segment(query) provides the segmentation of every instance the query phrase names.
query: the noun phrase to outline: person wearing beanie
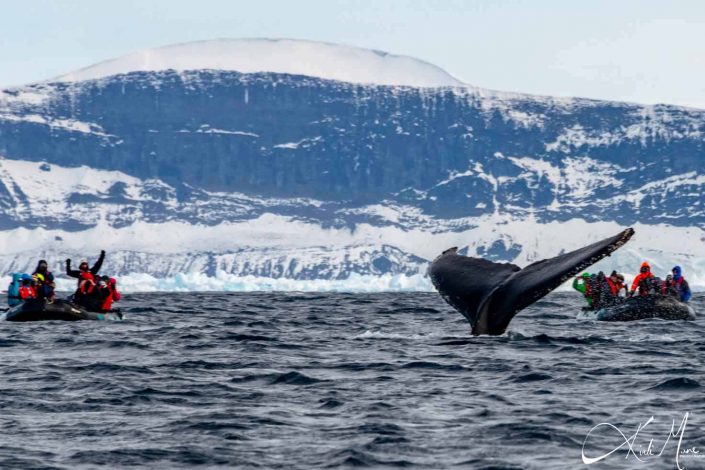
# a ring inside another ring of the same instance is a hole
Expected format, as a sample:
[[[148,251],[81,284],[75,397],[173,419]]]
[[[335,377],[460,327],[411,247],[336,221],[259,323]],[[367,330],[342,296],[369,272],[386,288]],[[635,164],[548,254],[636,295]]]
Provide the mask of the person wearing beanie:
[[[78,279],[78,284],[80,284],[84,273],[89,273],[93,275],[91,276],[96,276],[101,268],[105,257],[106,252],[102,250],[98,259],[94,265],[89,269],[89,265],[87,260],[82,260],[79,265],[79,269],[75,270],[71,269],[71,259],[66,259],[66,275]]]

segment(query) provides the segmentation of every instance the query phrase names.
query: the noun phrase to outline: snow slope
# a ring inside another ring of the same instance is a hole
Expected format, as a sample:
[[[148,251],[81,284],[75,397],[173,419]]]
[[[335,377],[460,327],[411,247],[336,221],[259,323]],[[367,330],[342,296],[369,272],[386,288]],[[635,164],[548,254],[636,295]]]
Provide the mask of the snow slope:
[[[424,87],[464,86],[465,85],[437,66],[411,57],[390,54],[383,52],[349,46],[310,41],[286,39],[218,39],[165,46],[137,52],[91,66],[53,79],[57,81],[79,81],[95,79],[137,71],[186,70],[225,70],[245,73],[268,72],[302,75],[361,84],[394,85]]]

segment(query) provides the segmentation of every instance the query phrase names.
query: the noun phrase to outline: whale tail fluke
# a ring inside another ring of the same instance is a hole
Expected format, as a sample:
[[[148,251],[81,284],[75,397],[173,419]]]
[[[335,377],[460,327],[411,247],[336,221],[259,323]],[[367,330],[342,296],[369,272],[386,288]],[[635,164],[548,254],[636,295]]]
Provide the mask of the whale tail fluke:
[[[518,266],[507,263],[496,263],[480,258],[475,258],[459,255],[455,249],[446,250],[431,263],[428,273],[434,285],[446,302],[452,306],[467,318],[471,325],[475,325],[478,320],[477,316],[483,299],[498,286],[520,270]]]
[[[629,228],[614,236],[568,253],[534,263],[522,269],[512,264],[496,263],[487,260],[459,255],[455,249],[446,250],[429,266],[429,275],[435,287],[447,302],[463,314],[472,326],[473,334],[503,334],[511,320],[519,311],[535,302],[586,268],[607,256],[626,243],[634,235],[634,230]]]

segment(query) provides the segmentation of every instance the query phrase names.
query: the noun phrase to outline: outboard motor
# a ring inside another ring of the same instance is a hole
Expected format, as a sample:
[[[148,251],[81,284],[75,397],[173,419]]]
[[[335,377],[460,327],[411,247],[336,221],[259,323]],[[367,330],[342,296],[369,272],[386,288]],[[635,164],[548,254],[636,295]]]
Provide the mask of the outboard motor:
[[[22,301],[19,294],[19,290],[22,282],[23,274],[21,273],[12,273],[12,280],[8,288],[8,305],[11,307],[15,306],[21,303]]]

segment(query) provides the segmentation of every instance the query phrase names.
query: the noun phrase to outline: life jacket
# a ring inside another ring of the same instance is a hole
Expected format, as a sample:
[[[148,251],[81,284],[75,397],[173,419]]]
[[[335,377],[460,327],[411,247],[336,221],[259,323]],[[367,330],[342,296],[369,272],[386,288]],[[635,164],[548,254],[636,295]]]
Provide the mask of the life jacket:
[[[8,305],[11,307],[15,306],[21,303],[22,300],[20,296],[19,290],[21,286],[22,273],[12,273],[12,280],[8,288]]]
[[[83,272],[80,279],[77,293],[84,295],[90,295],[95,288],[94,276],[89,272]]]
[[[22,285],[19,289],[19,297],[23,300],[36,298],[36,293],[34,288],[30,285]]]
[[[592,294],[592,288],[593,280],[591,279],[586,279],[584,282],[585,289],[584,296],[590,298],[591,298]]]
[[[627,289],[625,284],[622,280],[618,280],[616,284],[617,288],[617,295],[619,295],[619,292],[624,289],[626,294],[626,289]]]
[[[609,286],[611,292],[613,296],[617,296],[621,288],[619,281],[615,282],[612,281],[611,278],[607,278],[607,282]]]
[[[92,272],[89,270],[80,270],[79,268],[77,278],[77,286],[80,286],[82,280],[89,278],[93,280],[94,278]]]

